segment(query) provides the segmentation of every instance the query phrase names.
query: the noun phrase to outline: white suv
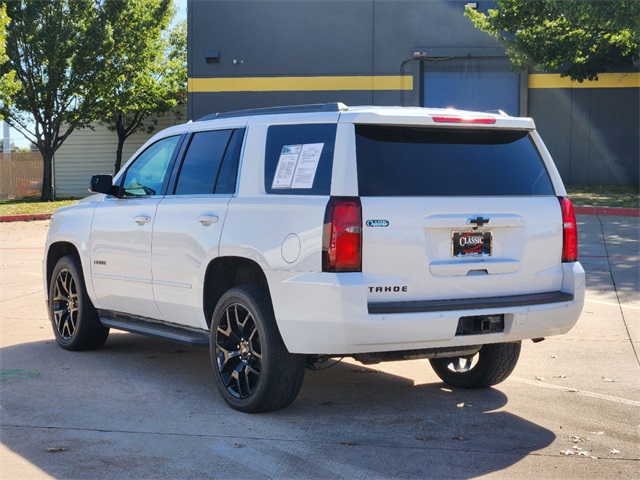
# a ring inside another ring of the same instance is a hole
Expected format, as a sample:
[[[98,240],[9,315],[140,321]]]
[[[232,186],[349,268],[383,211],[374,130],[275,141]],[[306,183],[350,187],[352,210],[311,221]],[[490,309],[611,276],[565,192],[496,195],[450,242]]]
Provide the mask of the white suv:
[[[244,412],[274,410],[292,403],[301,388],[305,370],[332,357],[350,356],[366,364],[427,357],[440,378],[454,387],[485,388],[505,380],[517,363],[521,340],[566,333],[576,323],[584,302],[585,274],[577,259],[577,231],[574,213],[558,173],[531,119],[453,110],[386,107],[347,107],[340,103],[252,110],[215,115],[161,131],[145,144],[114,178],[102,175],[92,177],[90,190],[100,193],[54,213],[49,231],[43,268],[50,315],[58,344],[69,351],[102,347],[111,328],[209,346],[215,381],[226,403]]]

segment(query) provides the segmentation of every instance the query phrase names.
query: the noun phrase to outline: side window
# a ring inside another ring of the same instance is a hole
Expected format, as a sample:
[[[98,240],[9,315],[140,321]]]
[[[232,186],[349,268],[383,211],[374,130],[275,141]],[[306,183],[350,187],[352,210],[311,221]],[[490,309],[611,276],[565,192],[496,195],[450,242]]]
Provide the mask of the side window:
[[[222,165],[219,172],[215,190],[216,194],[233,194],[236,190],[236,186],[240,156],[244,137],[245,129],[236,129],[229,143]]]
[[[220,130],[195,133],[191,139],[179,173],[175,191],[176,195],[224,193],[234,193],[240,149],[242,144],[244,129],[237,130]]]
[[[180,140],[180,136],[174,136],[160,140],[149,147],[140,155],[136,159],[127,170],[124,176],[122,185],[125,196],[137,196],[158,195],[162,194],[164,181],[167,176],[171,159]]]
[[[265,189],[268,194],[330,195],[331,177],[337,124],[304,124],[302,125],[280,125],[268,127],[265,156]]]
[[[175,194],[179,195],[190,194],[214,194],[215,185],[222,160],[233,130],[221,130],[195,133],[192,137],[180,170],[176,187]]]

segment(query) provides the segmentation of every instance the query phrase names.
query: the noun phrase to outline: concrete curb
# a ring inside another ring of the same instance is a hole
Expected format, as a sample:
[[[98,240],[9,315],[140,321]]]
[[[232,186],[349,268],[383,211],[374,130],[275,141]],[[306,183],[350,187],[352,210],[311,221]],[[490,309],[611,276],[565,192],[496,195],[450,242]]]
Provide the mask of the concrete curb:
[[[617,216],[621,216],[640,217],[640,208],[632,208],[610,207],[582,206],[575,206],[574,209],[576,214],[594,215]]]
[[[52,214],[25,214],[23,215],[12,215],[0,216],[0,222],[8,222],[23,221],[46,220],[50,219]]]
[[[601,207],[589,206],[574,206],[575,214],[590,215],[623,216],[640,217],[640,208]],[[52,214],[26,214],[24,215],[12,215],[0,216],[0,222],[30,221],[39,220],[46,220],[50,219]]]

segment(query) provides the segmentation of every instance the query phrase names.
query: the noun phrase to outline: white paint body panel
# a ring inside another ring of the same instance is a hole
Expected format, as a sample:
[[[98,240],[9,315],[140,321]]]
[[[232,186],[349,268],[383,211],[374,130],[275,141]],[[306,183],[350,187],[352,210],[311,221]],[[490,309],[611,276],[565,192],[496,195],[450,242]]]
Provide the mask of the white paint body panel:
[[[158,319],[162,318],[153,297],[151,259],[152,229],[160,197],[137,198],[117,199],[113,197],[106,197],[95,208],[90,240],[91,278],[95,297],[94,304],[98,308]]]
[[[579,263],[561,263],[562,223],[558,200],[554,196],[532,197],[362,198],[363,219],[387,219],[389,228],[363,227],[363,270],[356,273],[322,273],[321,260],[323,225],[328,196],[266,194],[264,185],[265,147],[268,127],[273,124],[337,123],[331,190],[331,196],[354,196],[358,194],[354,123],[377,123],[387,125],[434,125],[431,115],[453,115],[455,111],[406,108],[362,107],[343,112],[270,115],[196,122],[162,131],[139,150],[167,135],[224,128],[247,127],[235,196],[199,196],[117,200],[102,195],[54,215],[46,249],[59,240],[72,243],[80,253],[90,295],[96,306],[206,330],[203,304],[206,267],[217,257],[240,257],[253,261],[262,269],[267,280],[278,327],[288,349],[294,353],[334,355],[506,342],[566,333],[577,321],[584,301],[584,271]],[[368,314],[369,301],[419,301],[493,297],[556,291],[574,294],[574,300],[554,304],[424,313]],[[451,257],[451,231],[466,228],[469,216],[490,217],[495,249],[489,258],[460,259]],[[557,196],[566,195],[559,175],[531,120],[498,115],[457,112],[461,115],[495,117],[496,124],[481,127],[529,129],[547,168]],[[505,332],[477,335],[455,336],[459,316],[505,314]],[[408,287],[405,291],[377,292],[369,287],[380,285]],[[139,215],[151,215],[150,223],[140,225],[133,220]],[[107,259],[107,270],[93,261]]]
[[[153,293],[156,305],[167,322],[206,330],[207,325],[202,304],[203,300],[202,284],[208,264],[218,256],[218,247],[230,196],[195,195],[193,196],[167,196],[159,202],[155,221],[153,227],[153,243],[151,264],[153,275]]]

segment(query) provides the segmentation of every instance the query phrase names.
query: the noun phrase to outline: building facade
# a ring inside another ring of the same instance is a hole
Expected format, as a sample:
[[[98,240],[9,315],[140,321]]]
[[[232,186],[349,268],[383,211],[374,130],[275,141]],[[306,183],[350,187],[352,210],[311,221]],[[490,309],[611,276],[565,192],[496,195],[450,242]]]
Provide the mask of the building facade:
[[[54,156],[53,167],[53,181],[56,198],[82,198],[90,195],[88,189],[91,176],[97,174],[114,174],[116,153],[118,140],[116,133],[108,129],[105,125],[93,124],[91,128],[76,129],[72,133],[56,152]],[[183,110],[177,116],[173,113],[168,113],[160,117],[149,119],[147,124],[152,123],[154,127],[154,131],[150,133],[145,129],[141,129],[130,136],[123,145],[122,167],[137,150],[158,131],[185,121]]]
[[[189,76],[188,119],[195,120],[210,113],[269,106],[340,101],[349,105],[389,105],[451,107],[479,110],[503,110],[509,114],[533,117],[565,181],[574,184],[637,184],[639,176],[640,138],[640,72],[604,73],[597,82],[574,83],[555,74],[519,72],[513,70],[503,48],[494,38],[475,28],[464,12],[466,3],[474,3],[482,12],[496,6],[492,1],[469,2],[454,0],[188,0],[188,72]]]

